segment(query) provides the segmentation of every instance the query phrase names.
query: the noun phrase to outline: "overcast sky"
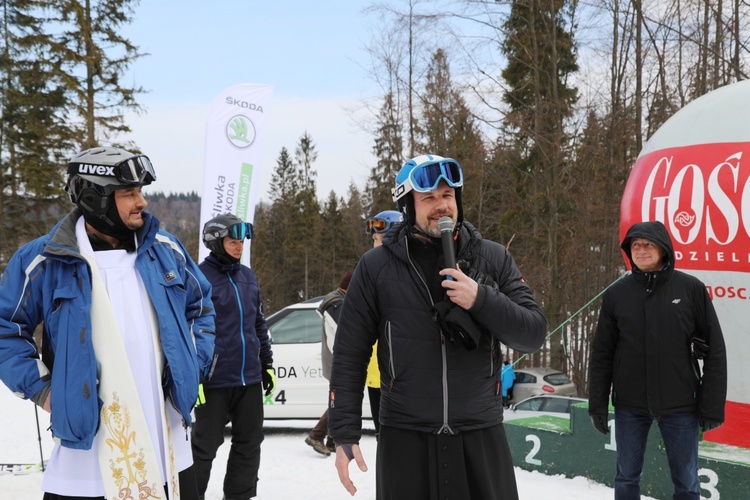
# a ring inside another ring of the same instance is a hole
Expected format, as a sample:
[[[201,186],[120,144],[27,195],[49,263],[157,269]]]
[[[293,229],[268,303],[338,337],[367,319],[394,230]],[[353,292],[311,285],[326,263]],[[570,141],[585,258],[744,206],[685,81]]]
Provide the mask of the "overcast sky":
[[[259,83],[274,86],[270,123],[259,180],[258,197],[268,201],[268,184],[280,150],[284,145],[293,154],[298,139],[306,131],[310,133],[319,153],[316,166],[319,198],[325,198],[331,190],[344,197],[351,181],[361,188],[374,162],[371,135],[361,131],[351,116],[351,110],[360,107],[362,101],[380,93],[367,74],[370,58],[364,48],[370,38],[369,21],[361,11],[366,3],[343,0],[269,2],[230,0],[211,2],[191,0],[143,1],[136,9],[133,22],[124,33],[141,51],[149,54],[135,63],[128,77],[133,85],[144,87],[149,92],[138,98],[147,111],[139,116],[127,115],[133,133],[129,136],[154,163],[158,179],[151,189],[169,192],[202,191],[205,122],[210,105],[222,90],[240,83]]]

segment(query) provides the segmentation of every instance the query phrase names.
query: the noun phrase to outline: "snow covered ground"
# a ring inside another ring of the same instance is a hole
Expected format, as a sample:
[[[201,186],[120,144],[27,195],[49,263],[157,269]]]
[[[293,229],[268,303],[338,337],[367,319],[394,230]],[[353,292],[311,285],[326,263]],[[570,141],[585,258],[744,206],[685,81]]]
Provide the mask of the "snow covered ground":
[[[339,483],[333,456],[325,457],[316,453],[303,440],[315,421],[268,421],[266,427],[266,439],[263,443],[258,500],[299,499],[331,500],[351,498]],[[0,384],[0,463],[38,463],[40,459],[40,443],[38,439],[34,404],[18,399]],[[581,477],[571,479],[560,476],[549,476],[516,468],[516,475],[521,500],[549,498],[585,500],[613,499],[613,489]],[[0,477],[0,499],[41,499],[41,473],[18,474],[2,473]],[[369,469],[367,473],[361,473],[353,463],[349,471],[358,490],[354,498],[367,500],[375,498],[375,440],[373,435],[365,435],[361,444]],[[205,500],[222,500],[221,488],[229,446],[228,440],[220,449],[213,467],[213,474]],[[49,416],[39,409],[38,413],[42,435],[41,446],[45,459],[49,456],[53,444],[48,432]]]

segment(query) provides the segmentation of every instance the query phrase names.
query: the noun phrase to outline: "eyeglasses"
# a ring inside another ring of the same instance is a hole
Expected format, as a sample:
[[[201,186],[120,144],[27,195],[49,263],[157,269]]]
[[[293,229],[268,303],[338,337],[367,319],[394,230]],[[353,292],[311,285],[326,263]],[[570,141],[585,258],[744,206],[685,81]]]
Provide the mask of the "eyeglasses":
[[[254,234],[253,224],[246,222],[242,223],[238,223],[233,225],[228,228],[228,236],[234,239],[240,240],[249,239],[253,238]]]
[[[643,242],[632,242],[631,245],[631,249],[634,250],[639,250],[642,248],[645,250],[653,250],[657,248],[657,245],[654,243],[649,241],[645,241]]]
[[[445,181],[449,187],[456,188],[463,186],[463,177],[462,170],[459,164],[453,161],[447,160],[436,163],[429,164],[425,166],[414,168],[409,174],[409,179],[414,190],[420,192],[425,192],[435,190],[441,181]]]
[[[370,235],[374,233],[383,233],[388,231],[391,227],[392,223],[388,220],[383,218],[372,217],[366,220],[366,234]]]

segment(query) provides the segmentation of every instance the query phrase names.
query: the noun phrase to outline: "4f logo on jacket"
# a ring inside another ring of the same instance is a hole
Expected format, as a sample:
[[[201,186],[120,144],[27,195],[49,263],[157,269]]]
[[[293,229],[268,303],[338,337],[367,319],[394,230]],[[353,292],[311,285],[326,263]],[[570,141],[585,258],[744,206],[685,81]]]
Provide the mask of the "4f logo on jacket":
[[[681,301],[681,299],[677,298],[672,301],[673,304],[679,304]]]

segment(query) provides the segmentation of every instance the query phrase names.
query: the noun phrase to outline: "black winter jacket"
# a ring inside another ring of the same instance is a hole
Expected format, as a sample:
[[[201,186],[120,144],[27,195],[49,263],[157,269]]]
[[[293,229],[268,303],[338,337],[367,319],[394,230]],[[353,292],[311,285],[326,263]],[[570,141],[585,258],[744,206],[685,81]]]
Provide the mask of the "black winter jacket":
[[[613,406],[646,412],[656,417],[674,412],[697,411],[700,418],[723,422],[727,383],[727,374],[725,344],[717,316],[704,284],[693,276],[674,269],[674,251],[668,232],[661,222],[636,223],[628,232],[621,245],[631,262],[633,272],[605,291],[592,349],[589,379],[589,414],[606,416],[611,392]],[[656,243],[668,252],[661,271],[644,273],[633,264],[629,242],[634,238],[644,238]],[[690,339],[693,334],[699,335],[710,344],[709,353],[704,362],[702,383],[693,371]]]
[[[204,382],[204,386],[213,388],[236,387],[261,383],[261,363],[272,364],[272,352],[257,280],[253,270],[242,264],[222,264],[211,254],[198,266],[212,285],[212,299],[216,313],[215,364],[209,380]]]
[[[379,340],[377,354],[381,377],[380,423],[393,427],[435,433],[442,432],[455,433],[498,425],[502,420],[502,405],[497,374],[501,364],[501,342],[516,350],[530,352],[539,348],[545,339],[546,320],[509,252],[501,245],[484,239],[469,223],[464,222],[458,236],[457,259],[468,261],[472,269],[490,276],[499,287],[480,285],[477,300],[469,312],[482,331],[478,348],[473,350],[447,341],[432,317],[433,300],[421,272],[410,256],[407,236],[412,227],[404,223],[385,235],[382,246],[369,250],[360,260],[348,289],[339,321],[335,342],[329,406],[329,432],[337,443],[357,443],[361,435],[361,407],[367,367],[375,341]]]

